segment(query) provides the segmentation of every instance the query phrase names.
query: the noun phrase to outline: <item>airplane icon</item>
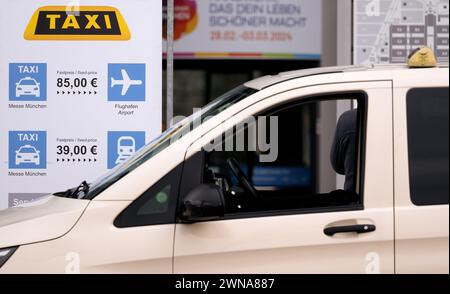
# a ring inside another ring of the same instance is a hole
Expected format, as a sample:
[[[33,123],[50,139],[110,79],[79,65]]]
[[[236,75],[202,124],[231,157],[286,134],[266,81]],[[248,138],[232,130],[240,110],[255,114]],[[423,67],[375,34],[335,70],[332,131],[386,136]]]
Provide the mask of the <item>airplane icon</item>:
[[[132,80],[125,69],[121,69],[122,80],[117,80],[112,77],[111,78],[111,88],[112,88],[117,85],[122,85],[122,87],[121,96],[125,96],[127,93],[130,87],[136,85],[142,85],[143,81],[141,80]]]

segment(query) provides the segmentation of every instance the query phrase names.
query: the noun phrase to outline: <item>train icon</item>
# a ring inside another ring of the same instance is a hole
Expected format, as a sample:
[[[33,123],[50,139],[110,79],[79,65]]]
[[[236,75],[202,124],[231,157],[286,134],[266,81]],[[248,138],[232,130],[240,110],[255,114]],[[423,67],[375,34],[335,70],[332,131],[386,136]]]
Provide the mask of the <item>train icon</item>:
[[[117,153],[118,155],[115,164],[119,164],[124,162],[133,155],[136,151],[136,142],[134,137],[128,136],[123,136],[118,139],[117,144]]]

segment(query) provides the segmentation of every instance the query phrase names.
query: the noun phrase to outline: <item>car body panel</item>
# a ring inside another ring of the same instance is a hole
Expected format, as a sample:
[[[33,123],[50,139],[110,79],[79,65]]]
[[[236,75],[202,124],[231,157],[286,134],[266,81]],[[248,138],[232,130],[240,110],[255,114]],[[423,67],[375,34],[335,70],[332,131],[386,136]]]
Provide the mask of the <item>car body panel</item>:
[[[90,201],[57,197],[55,196],[48,196],[31,203],[0,211],[0,248],[4,248],[19,245],[40,242],[58,238],[67,233],[76,223],[88,205]]]
[[[378,81],[361,83],[344,83],[305,87],[278,94],[256,103],[237,114],[204,136],[190,147],[186,156],[188,158],[196,153],[206,144],[234,125],[274,105],[328,93],[345,93],[364,90],[368,96],[368,117],[365,150],[366,154],[379,154],[365,159],[364,197],[364,210],[303,214],[284,216],[246,218],[206,222],[195,224],[177,224],[175,241],[174,262],[174,273],[274,273],[394,273],[394,241],[392,151],[392,81]],[[371,234],[328,237],[322,231],[331,224],[374,224],[378,228]]]
[[[172,273],[172,262],[174,230],[175,224],[126,228],[118,228],[113,225],[115,217],[132,202],[128,201],[92,201],[86,211],[73,229],[61,238],[35,244],[20,246],[7,263],[0,269],[0,273],[106,273],[152,273],[167,274]]]
[[[408,147],[407,132],[406,94],[412,88],[449,87],[449,73],[448,69],[436,69],[431,75],[428,69],[417,69],[402,73],[395,73],[394,86],[394,135],[395,139],[394,152],[395,201],[396,261],[396,273],[449,273],[449,205],[417,206],[412,203],[410,196]]]

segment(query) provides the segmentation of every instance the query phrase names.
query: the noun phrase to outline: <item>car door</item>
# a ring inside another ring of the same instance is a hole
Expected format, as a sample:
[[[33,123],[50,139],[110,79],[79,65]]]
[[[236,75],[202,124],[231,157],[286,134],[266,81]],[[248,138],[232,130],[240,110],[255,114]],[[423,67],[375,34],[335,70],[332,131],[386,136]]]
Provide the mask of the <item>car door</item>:
[[[448,68],[434,68],[430,69],[414,69],[395,76],[394,85],[394,119],[395,189],[396,273],[449,273],[449,148],[449,93],[448,89],[449,77]]]
[[[213,174],[215,180],[220,173],[220,155],[217,150],[211,151],[210,142],[218,138],[231,127],[247,122],[249,118],[275,116],[279,113],[278,123],[282,124],[283,130],[277,133],[280,137],[279,155],[273,163],[252,163],[253,157],[235,155],[242,170],[260,196],[264,195],[262,208],[242,209],[245,201],[236,205],[234,210],[227,207],[222,220],[191,223],[181,223],[176,224],[174,251],[174,273],[394,273],[392,140],[392,85],[390,81],[351,83],[327,84],[287,91],[264,99],[239,112],[191,146],[186,155],[186,164],[183,183],[188,179],[190,189]],[[336,128],[337,110],[335,101],[345,100],[357,105],[357,118],[354,187],[358,200],[337,200],[343,188],[339,186],[339,175],[332,171],[330,153],[337,133]],[[229,205],[232,195],[241,193],[243,187],[233,186],[240,181],[229,179],[231,193],[224,201]],[[256,154],[261,154],[261,148],[257,148]],[[196,160],[201,164],[189,164]]]

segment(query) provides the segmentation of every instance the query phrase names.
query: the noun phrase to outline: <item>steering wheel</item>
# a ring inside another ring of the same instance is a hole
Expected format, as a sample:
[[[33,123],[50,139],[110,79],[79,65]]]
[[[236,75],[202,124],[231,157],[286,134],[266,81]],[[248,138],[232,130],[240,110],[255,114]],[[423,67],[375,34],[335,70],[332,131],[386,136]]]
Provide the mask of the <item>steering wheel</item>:
[[[261,200],[260,196],[258,195],[256,190],[254,187],[248,179],[245,174],[240,167],[236,159],[232,156],[231,156],[227,159],[227,163],[233,173],[236,177],[247,193],[251,195],[252,197],[253,198],[259,201]]]

